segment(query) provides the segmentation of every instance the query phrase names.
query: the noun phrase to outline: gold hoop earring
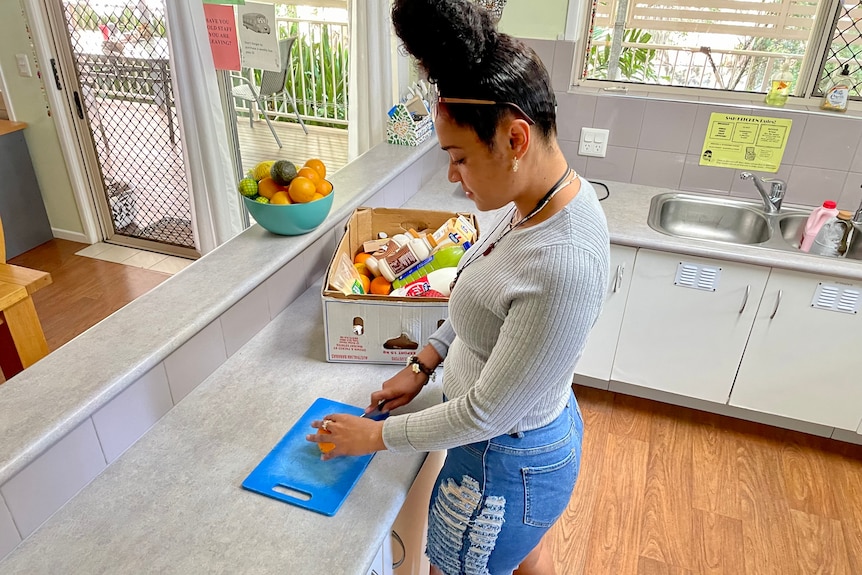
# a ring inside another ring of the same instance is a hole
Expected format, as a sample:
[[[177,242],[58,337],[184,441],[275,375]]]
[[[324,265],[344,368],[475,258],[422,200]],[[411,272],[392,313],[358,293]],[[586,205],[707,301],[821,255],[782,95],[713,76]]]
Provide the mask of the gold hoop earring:
[[[519,161],[517,157],[517,156],[513,158],[512,165],[512,171],[514,172],[518,172],[519,168]]]

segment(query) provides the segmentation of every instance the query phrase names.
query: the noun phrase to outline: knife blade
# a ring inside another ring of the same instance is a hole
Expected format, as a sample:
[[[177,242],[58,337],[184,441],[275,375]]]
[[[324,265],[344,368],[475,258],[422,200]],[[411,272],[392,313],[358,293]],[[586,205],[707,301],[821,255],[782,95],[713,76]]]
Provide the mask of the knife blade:
[[[373,421],[381,421],[385,419],[390,415],[388,411],[383,413],[382,408],[385,404],[387,400],[381,400],[378,404],[376,408],[370,412],[364,414],[359,417],[375,420]]]

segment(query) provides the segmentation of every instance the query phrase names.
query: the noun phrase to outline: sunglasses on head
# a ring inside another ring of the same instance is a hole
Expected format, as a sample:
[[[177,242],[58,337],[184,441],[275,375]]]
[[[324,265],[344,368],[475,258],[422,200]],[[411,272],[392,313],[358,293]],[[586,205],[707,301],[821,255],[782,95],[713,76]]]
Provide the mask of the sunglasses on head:
[[[535,125],[534,120],[516,104],[511,102],[500,102],[489,100],[477,99],[457,98],[443,97],[438,95],[432,106],[432,118],[436,120],[439,104],[452,105],[481,105],[504,106],[511,108],[516,114],[530,125]]]

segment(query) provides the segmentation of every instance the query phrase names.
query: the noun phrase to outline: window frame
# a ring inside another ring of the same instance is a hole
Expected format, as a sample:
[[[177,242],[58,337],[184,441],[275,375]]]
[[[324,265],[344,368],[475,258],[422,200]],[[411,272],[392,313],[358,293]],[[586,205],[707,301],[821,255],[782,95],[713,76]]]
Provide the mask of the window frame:
[[[759,92],[733,91],[715,89],[581,78],[587,58],[590,22],[589,18],[593,0],[570,0],[570,12],[575,9],[579,17],[570,85],[571,91],[576,91],[624,94],[666,100],[726,103],[742,105],[764,106],[764,94]],[[813,34],[816,38],[809,41],[799,74],[803,79],[784,107],[788,109],[818,111],[821,97],[814,95],[826,57],[843,0],[828,0],[819,4]],[[848,112],[862,111],[862,101],[852,100],[848,103]]]

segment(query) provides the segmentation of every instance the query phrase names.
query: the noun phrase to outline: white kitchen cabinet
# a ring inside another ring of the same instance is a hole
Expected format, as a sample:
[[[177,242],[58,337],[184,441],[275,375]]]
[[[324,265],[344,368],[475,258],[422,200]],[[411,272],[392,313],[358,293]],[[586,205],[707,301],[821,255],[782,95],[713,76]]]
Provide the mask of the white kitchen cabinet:
[[[714,402],[726,403],[747,341],[769,272],[768,268],[641,249],[638,252],[613,367],[612,380]]]
[[[366,575],[384,575],[384,549],[382,545]]]
[[[862,417],[862,353],[859,342],[862,331],[862,319],[859,308],[861,287],[846,280],[784,270],[772,270],[739,370],[730,400],[731,405],[848,430],[856,431]]]
[[[581,357],[576,367],[575,381],[582,384],[601,387],[607,389],[611,376],[617,344],[631,282],[632,271],[635,263],[636,248],[612,245],[610,251],[610,275],[606,297],[601,315],[592,329]]]
[[[430,497],[446,455],[445,451],[429,452],[412,486],[392,528],[400,537],[403,542],[403,559],[401,546],[396,542],[392,552],[393,562],[401,562],[398,568],[393,571],[397,575],[428,575],[430,565],[424,553],[427,535],[427,521]]]

